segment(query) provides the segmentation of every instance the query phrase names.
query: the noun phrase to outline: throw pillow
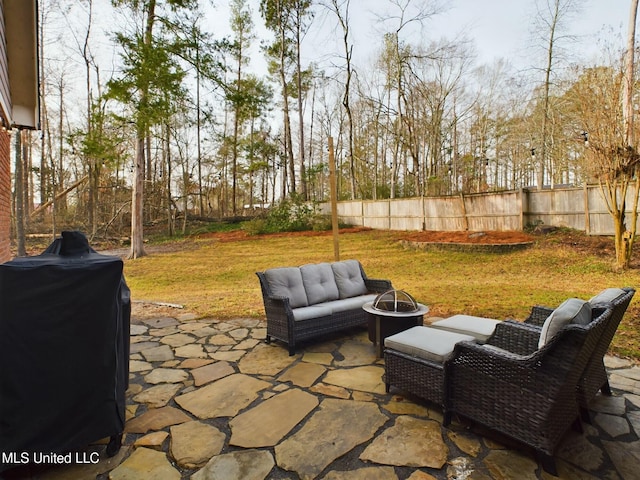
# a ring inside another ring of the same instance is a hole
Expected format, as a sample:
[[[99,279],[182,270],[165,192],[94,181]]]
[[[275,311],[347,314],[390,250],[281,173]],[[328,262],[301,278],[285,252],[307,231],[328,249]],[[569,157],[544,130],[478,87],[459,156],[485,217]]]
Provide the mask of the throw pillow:
[[[591,304],[587,301],[575,298],[570,298],[565,301],[551,313],[544,323],[539,340],[538,347],[541,348],[545,345],[565,326],[572,323],[576,324],[585,325],[591,321]]]
[[[619,288],[607,288],[595,296],[590,299],[589,302],[592,306],[597,304],[614,302],[618,297],[625,295],[625,291]]]

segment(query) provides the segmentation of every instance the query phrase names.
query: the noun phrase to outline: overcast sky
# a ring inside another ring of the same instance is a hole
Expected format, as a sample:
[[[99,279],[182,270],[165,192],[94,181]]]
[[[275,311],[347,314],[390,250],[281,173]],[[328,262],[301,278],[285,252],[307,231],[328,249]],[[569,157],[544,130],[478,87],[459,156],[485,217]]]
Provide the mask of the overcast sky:
[[[429,40],[444,38],[455,39],[465,35],[475,44],[479,63],[489,63],[498,58],[508,58],[514,65],[526,67],[535,33],[535,0],[445,0],[446,10],[426,22],[420,32],[414,32]],[[597,52],[596,40],[608,36],[622,47],[626,34],[630,4],[630,0],[581,0],[580,11],[570,21],[569,31],[563,30],[563,34],[571,33],[579,37],[573,48],[575,56],[590,60]],[[350,20],[354,46],[354,56],[359,65],[364,65],[377,51],[384,26],[380,24],[374,12],[398,12],[388,0],[351,0]],[[306,61],[326,58],[331,51],[342,52],[340,32],[331,33],[335,25],[335,18],[325,13],[316,16],[313,27],[305,41]],[[210,28],[217,33],[228,32],[228,2],[217,0],[212,15]],[[254,13],[256,30],[260,38],[266,35],[259,13],[259,0],[250,0]],[[261,65],[260,55],[254,55],[254,65]],[[408,0],[394,0],[404,2]]]

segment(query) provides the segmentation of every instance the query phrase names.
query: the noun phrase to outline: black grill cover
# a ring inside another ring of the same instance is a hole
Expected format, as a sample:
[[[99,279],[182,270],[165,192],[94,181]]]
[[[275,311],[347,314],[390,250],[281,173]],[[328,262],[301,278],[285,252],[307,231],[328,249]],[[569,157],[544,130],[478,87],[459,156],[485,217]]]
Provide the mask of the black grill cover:
[[[61,453],[85,447],[96,440],[123,433],[125,418],[125,392],[128,386],[129,352],[130,293],[123,276],[123,263],[120,258],[98,254],[89,247],[85,237],[78,232],[63,232],[63,238],[56,240],[42,255],[15,259],[0,265],[0,453],[0,472],[10,466],[5,463],[11,452],[28,452]]]

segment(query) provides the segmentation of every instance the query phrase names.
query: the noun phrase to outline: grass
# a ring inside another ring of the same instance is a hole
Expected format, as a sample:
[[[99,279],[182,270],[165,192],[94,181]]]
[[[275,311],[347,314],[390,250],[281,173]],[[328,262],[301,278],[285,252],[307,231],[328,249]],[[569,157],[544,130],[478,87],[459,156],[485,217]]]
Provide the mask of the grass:
[[[420,302],[430,306],[430,315],[443,317],[459,313],[498,318],[525,318],[533,304],[556,306],[568,297],[589,298],[606,287],[637,286],[640,282],[640,270],[614,271],[611,266],[611,258],[591,253],[552,241],[539,240],[530,249],[508,253],[426,252],[403,248],[399,241],[401,232],[366,231],[340,234],[340,259],[356,258],[361,261],[369,277],[390,279],[395,287],[407,291]],[[227,242],[206,235],[176,242],[169,252],[149,255],[140,259],[125,261],[125,275],[134,300],[158,301],[182,304],[189,311],[201,317],[225,318],[242,317],[265,318],[259,284],[255,272],[278,266],[292,266],[334,260],[332,236],[328,234],[316,236],[261,236]],[[613,342],[612,353],[640,361],[640,292],[632,302]]]

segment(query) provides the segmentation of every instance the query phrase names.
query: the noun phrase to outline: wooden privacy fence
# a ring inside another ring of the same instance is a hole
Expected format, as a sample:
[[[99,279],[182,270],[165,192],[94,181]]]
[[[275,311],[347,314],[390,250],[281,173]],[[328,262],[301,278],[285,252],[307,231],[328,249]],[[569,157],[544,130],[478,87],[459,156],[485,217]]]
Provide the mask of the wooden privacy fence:
[[[586,186],[582,188],[559,188],[543,190],[524,190],[440,197],[420,197],[396,199],[344,201],[337,203],[338,216],[341,223],[378,229],[416,231],[423,230],[446,231],[520,231],[530,226],[545,225],[568,227],[586,232],[591,235],[614,235],[614,229],[612,220],[598,186]],[[330,203],[322,203],[320,207],[321,213],[330,214]],[[629,192],[625,205],[632,206],[633,192]],[[630,210],[625,218],[631,219]]]

